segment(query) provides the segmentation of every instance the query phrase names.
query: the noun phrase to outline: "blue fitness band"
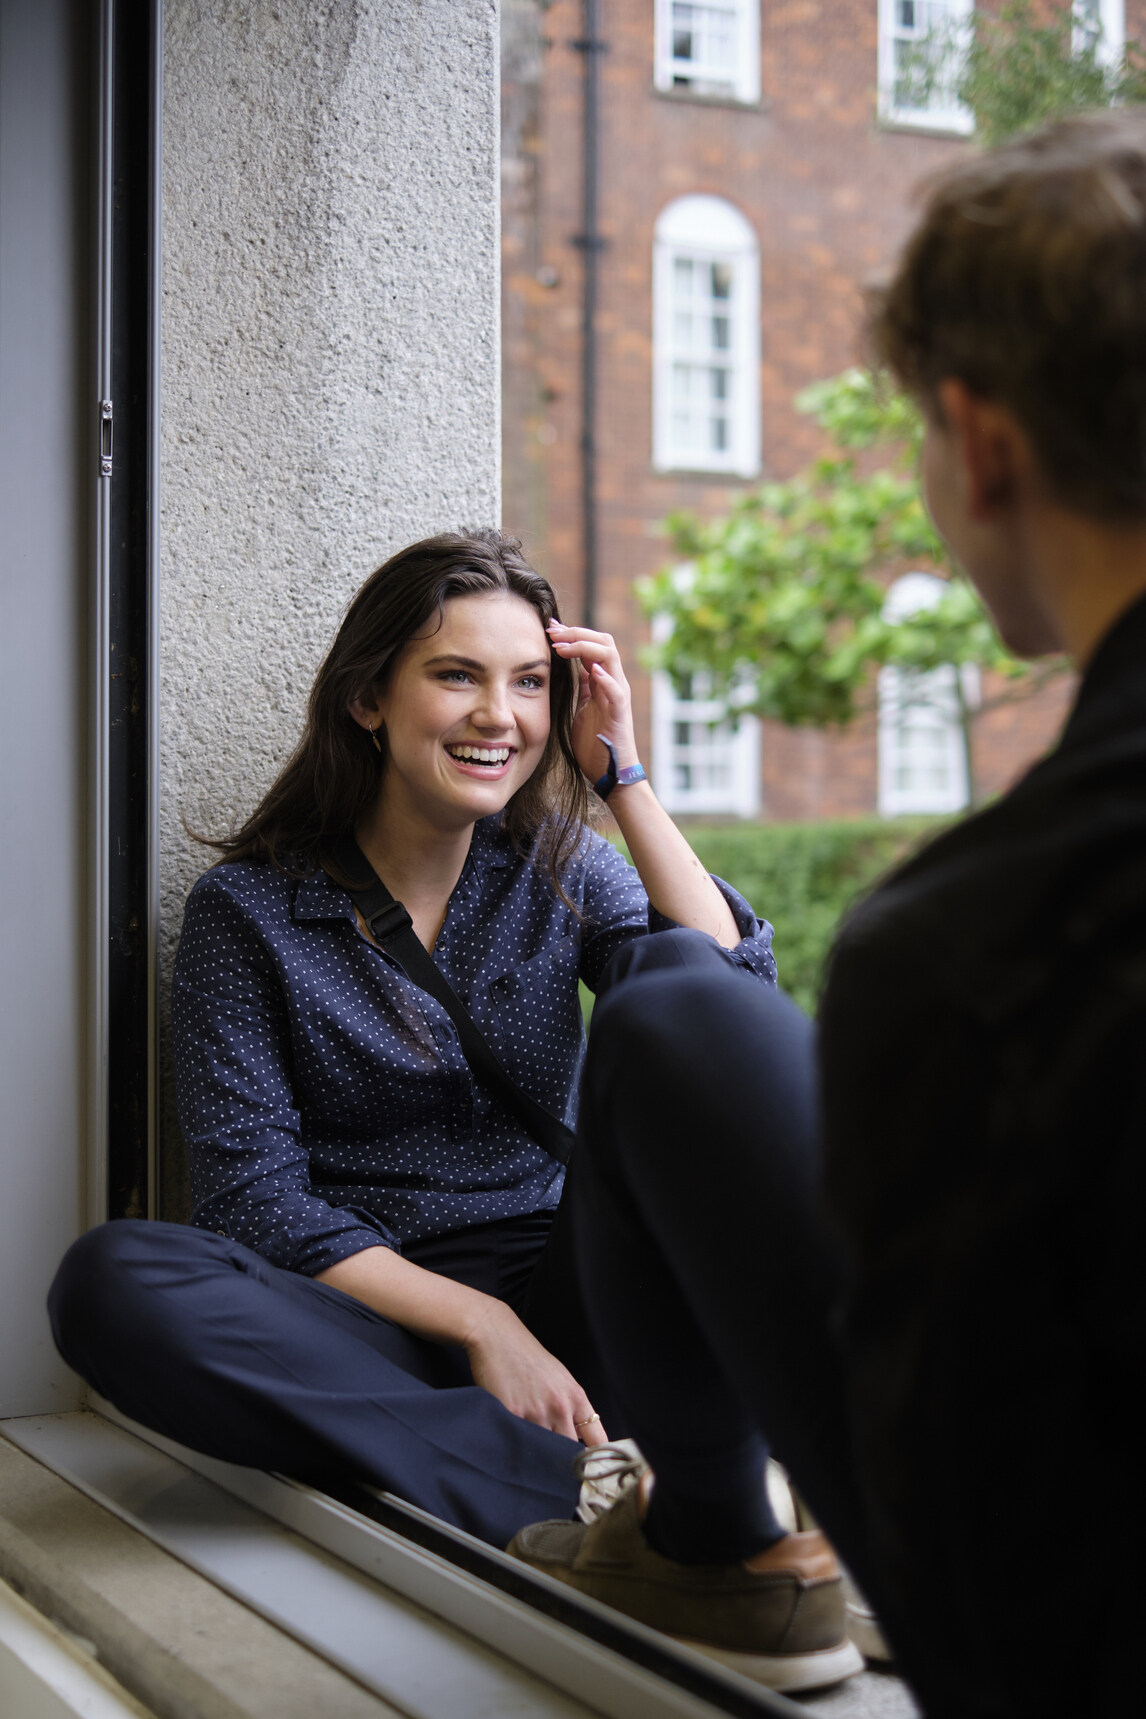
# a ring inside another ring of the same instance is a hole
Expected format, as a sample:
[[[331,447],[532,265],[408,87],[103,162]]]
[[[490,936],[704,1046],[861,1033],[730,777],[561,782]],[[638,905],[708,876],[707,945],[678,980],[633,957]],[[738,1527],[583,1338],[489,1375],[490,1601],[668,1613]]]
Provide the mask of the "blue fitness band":
[[[646,772],[640,762],[618,770],[615,748],[602,734],[596,737],[605,746],[609,760],[608,769],[594,784],[594,790],[600,799],[606,800],[616,786],[628,786],[647,779]]]

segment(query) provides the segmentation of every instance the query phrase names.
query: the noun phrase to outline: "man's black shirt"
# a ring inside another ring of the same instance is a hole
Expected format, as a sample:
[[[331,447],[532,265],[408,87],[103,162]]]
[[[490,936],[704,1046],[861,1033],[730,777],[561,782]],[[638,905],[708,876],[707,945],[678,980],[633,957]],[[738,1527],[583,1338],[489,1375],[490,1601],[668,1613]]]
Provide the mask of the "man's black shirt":
[[[1146,1355],[1146,1293],[1141,1235],[1146,1187],[1146,600],[1125,612],[1095,652],[1059,746],[1000,801],[941,836],[877,890],[846,924],[832,959],[822,1012],[827,1201],[843,1247],[845,1289],[841,1317],[858,1449],[878,1552],[899,1595],[934,1591],[935,1655],[950,1658],[954,1713],[1061,1711],[1053,1632],[1093,1632],[1096,1712],[1104,1679],[1118,1678],[1116,1640],[1137,1641],[1142,1632],[1140,1410],[1133,1409]],[[1000,1687],[1000,1664],[1014,1662],[1015,1635],[1031,1637],[1030,1677],[1021,1691]],[[982,1569],[982,1582],[950,1581],[949,1570]]]

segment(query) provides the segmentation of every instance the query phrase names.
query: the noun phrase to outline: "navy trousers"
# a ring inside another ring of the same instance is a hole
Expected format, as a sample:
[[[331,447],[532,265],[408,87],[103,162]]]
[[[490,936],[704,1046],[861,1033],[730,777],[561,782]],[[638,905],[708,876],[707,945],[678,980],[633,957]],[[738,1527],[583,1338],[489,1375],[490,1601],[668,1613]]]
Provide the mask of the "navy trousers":
[[[346,1473],[386,1489],[495,1545],[504,1546],[519,1528],[540,1518],[572,1516],[578,1489],[571,1469],[578,1445],[514,1416],[472,1380],[463,1351],[420,1339],[333,1287],[273,1266],[239,1243],[195,1227],[123,1220],[99,1226],[72,1245],[60,1268],[48,1299],[53,1332],[63,1358],[99,1392],[139,1422],[211,1456],[315,1481]],[[416,1263],[505,1299],[584,1387],[611,1437],[630,1431],[585,1315],[572,1243],[569,1193],[581,1172],[575,1161],[560,1210],[481,1226],[408,1246],[404,1252]],[[675,931],[637,940],[615,958],[602,991],[655,969],[731,966],[711,938]],[[779,1534],[758,1484],[762,1454],[752,1496],[757,1545]],[[760,986],[739,974],[733,982],[746,994]]]

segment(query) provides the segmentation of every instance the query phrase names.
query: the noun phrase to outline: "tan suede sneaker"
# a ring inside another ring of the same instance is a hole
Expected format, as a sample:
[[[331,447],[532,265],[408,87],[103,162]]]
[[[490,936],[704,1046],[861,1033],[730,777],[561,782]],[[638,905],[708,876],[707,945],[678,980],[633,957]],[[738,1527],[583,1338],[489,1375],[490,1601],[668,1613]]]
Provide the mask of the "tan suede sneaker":
[[[863,1669],[863,1658],[847,1636],[839,1567],[827,1542],[819,1531],[792,1533],[753,1561],[752,1570],[742,1564],[686,1566],[663,1557],[647,1544],[640,1526],[640,1487],[631,1487],[594,1523],[548,1521],[527,1526],[514,1537],[507,1551],[537,1569],[776,1690],[804,1690],[835,1683]]]

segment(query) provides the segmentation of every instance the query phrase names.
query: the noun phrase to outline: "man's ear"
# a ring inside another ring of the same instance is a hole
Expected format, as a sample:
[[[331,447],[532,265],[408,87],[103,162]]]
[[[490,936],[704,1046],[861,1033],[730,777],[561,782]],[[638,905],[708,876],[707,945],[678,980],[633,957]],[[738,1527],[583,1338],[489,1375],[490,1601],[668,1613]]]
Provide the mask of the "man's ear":
[[[985,523],[1013,503],[1033,469],[1033,455],[1027,435],[1007,406],[974,393],[960,379],[948,378],[939,383],[937,393],[942,420],[955,447],[965,488],[965,504],[970,518]]]

